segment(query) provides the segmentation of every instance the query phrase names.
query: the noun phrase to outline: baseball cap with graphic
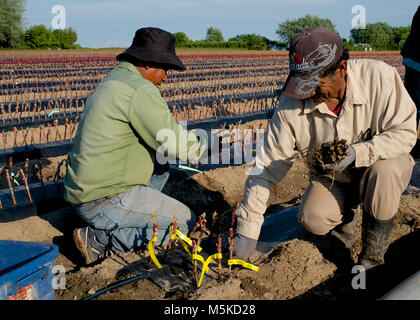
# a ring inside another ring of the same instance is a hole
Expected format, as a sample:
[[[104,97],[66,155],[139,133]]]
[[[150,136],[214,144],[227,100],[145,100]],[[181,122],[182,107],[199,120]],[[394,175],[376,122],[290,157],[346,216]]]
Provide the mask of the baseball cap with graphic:
[[[323,73],[336,63],[342,55],[344,50],[340,36],[336,32],[324,27],[312,27],[302,30],[296,37],[291,40],[289,52],[289,61],[290,71],[287,79],[283,87],[282,93],[287,96],[298,99],[304,99],[309,98],[318,85]]]

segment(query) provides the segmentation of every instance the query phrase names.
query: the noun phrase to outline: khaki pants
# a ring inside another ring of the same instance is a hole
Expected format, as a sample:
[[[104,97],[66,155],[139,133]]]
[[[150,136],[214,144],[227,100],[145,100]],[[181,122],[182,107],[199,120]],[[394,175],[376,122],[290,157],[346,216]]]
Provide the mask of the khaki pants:
[[[309,232],[319,235],[323,235],[327,233],[338,225],[342,223],[343,215],[351,208],[362,202],[364,210],[378,220],[388,220],[395,216],[398,210],[401,196],[407,187],[410,181],[413,169],[415,163],[410,155],[406,154],[398,158],[376,161],[371,167],[359,169],[358,176],[353,183],[345,183],[333,182],[327,178],[318,178],[315,182],[310,184],[304,195],[298,216],[299,221]]]

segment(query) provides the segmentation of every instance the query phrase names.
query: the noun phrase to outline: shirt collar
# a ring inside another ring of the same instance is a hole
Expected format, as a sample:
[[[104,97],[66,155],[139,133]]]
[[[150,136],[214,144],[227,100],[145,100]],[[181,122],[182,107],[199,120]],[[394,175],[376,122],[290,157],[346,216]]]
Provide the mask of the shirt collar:
[[[355,70],[353,70],[354,66],[353,62],[349,59],[347,66],[347,89],[346,96],[347,94],[348,103],[354,105],[361,105],[370,103],[369,98],[367,91],[368,89],[367,85],[363,86],[364,81],[358,76],[356,74]]]
[[[123,60],[121,60],[118,65],[118,68],[122,68],[134,73],[137,75],[139,75],[141,78],[141,75],[137,68],[131,63],[127,61]]]

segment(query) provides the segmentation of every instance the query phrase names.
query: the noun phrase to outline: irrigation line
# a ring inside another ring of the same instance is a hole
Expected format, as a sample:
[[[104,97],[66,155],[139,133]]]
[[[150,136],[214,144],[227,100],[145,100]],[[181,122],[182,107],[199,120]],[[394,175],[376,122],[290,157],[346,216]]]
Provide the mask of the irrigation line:
[[[43,144],[36,144],[24,146],[20,146],[15,148],[8,148],[6,152],[4,149],[0,152],[0,163],[4,163],[8,161],[11,156],[15,163],[23,161],[27,159],[32,160],[56,157],[65,155],[70,152],[72,147],[72,143],[69,138],[60,142],[55,141]]]
[[[69,80],[61,80],[29,81],[14,83],[6,83],[0,84],[0,95],[6,95],[18,94],[27,92],[31,93],[38,92],[38,89],[47,90],[54,92],[55,88],[70,90],[87,90],[89,86],[95,85],[105,77],[105,74],[103,77],[87,78],[82,78],[80,77]],[[256,69],[251,71],[247,70],[243,70],[233,71],[229,70],[212,72],[212,71],[201,73],[192,73],[179,78],[176,80],[180,82],[191,81],[197,82],[200,81],[207,81],[211,76],[211,81],[218,80],[236,79],[237,80],[244,76],[249,77],[263,74],[266,76],[278,77],[282,75],[287,76],[287,70],[277,67],[266,69]],[[251,82],[243,82],[241,83],[221,83],[225,86],[230,86],[240,84],[251,84]],[[205,88],[210,86],[203,85],[199,86],[187,87],[186,89],[196,90],[200,88]],[[167,84],[172,84],[176,82],[174,77],[168,76]],[[175,88],[165,88],[164,91],[171,93]]]
[[[223,100],[224,101],[240,102],[247,101],[254,99],[258,99],[273,98],[275,89],[270,89],[266,90],[262,90],[259,92],[233,93],[200,97],[196,97],[183,99],[171,100],[166,101],[168,107],[171,112],[177,107],[202,105],[212,107],[215,103],[219,103]],[[35,105],[39,108],[38,112],[43,112],[46,108],[51,112],[52,110],[57,109],[76,108],[77,102],[81,110],[82,108],[82,102],[85,103],[89,96],[80,96],[82,97],[62,98],[56,98],[53,100],[49,99],[29,100],[16,102],[12,101],[13,102],[0,103],[0,106],[3,106],[4,112],[12,113],[16,111],[16,107],[19,106],[21,112],[34,112]],[[281,86],[280,84],[275,87]]]
[[[30,160],[45,158],[55,157],[64,155],[71,151],[73,139],[64,140],[38,144],[30,144],[13,148],[4,149],[0,151],[0,162],[7,162],[11,156],[15,162],[23,161],[27,158]],[[247,113],[236,115],[229,117],[225,117],[202,119],[198,121],[192,120],[184,121],[183,124],[188,129],[194,129],[198,128],[208,131],[212,129],[219,129],[233,124],[244,123],[261,119],[270,119],[274,113],[274,109],[270,109],[266,111],[259,111],[251,113]],[[19,129],[25,128],[25,124],[22,123],[15,126]],[[59,123],[63,124],[66,118],[59,118]],[[13,126],[11,125],[5,127],[11,128]],[[54,119],[51,120],[53,123]]]
[[[0,119],[0,130],[4,132],[13,131],[15,127],[19,130],[23,129],[32,128],[37,128],[41,125],[47,125],[49,124],[53,125],[55,120],[57,120],[59,125],[64,125],[67,119],[68,122],[73,121],[83,113],[83,111],[60,111],[57,109],[52,109],[48,116],[39,114],[35,116],[29,116],[18,118]]]
[[[102,289],[95,293],[85,298],[81,299],[82,300],[90,300],[96,297],[109,291],[120,287],[135,281],[140,279],[146,277],[146,274],[140,274],[142,275],[135,276],[131,278],[124,280],[109,286],[103,289]]]
[[[44,124],[50,121],[58,120],[60,125],[64,124],[66,118],[70,121],[81,115],[84,111],[81,107],[76,111],[70,111],[64,110],[68,107],[55,108],[53,104],[44,114],[40,114],[18,118],[0,119],[0,130],[5,131],[11,131],[15,127],[18,129],[24,129],[38,125]],[[190,106],[193,108],[196,106],[205,106],[212,107],[215,103],[219,105],[222,101],[233,102],[231,103],[249,101],[255,99],[259,100],[272,98],[277,95],[273,92],[276,90],[269,90],[259,93],[231,94],[199,98],[193,98],[182,100],[168,101],[167,104],[170,111],[173,112],[176,107],[182,110],[185,106]],[[53,113],[50,118],[46,115],[55,110],[59,110],[59,113]],[[227,117],[233,119],[238,117],[243,117],[243,114],[237,116],[233,115]],[[189,120],[192,124],[203,121],[202,120],[195,120]],[[221,115],[219,110],[215,110],[219,112],[218,118],[226,118],[225,115]],[[88,97],[78,98],[85,101]],[[32,106],[38,101],[31,101]],[[249,111],[245,115],[250,116]],[[44,107],[47,102],[43,101]],[[73,106],[73,102],[72,100],[71,106]],[[12,110],[15,109],[16,105]]]
[[[0,190],[0,200],[2,204],[2,210],[6,209],[31,205],[35,204],[41,201],[47,201],[56,198],[62,198],[64,193],[64,181],[62,178],[54,181],[48,181],[32,183],[28,185],[28,187],[32,200],[28,197],[28,193],[25,186],[14,187],[12,197],[12,192],[8,189]],[[169,163],[169,171],[171,176],[176,180],[180,178],[181,180],[190,175],[200,173],[218,168],[241,165],[245,164],[242,158],[235,157],[235,145],[231,145],[229,150],[222,153],[221,159],[217,163],[213,163],[214,159],[209,156],[206,164],[201,164],[197,169],[179,160],[175,161]],[[251,147],[249,142],[244,146],[249,150],[255,149],[256,142]],[[71,145],[67,144],[68,150],[70,152]],[[13,201],[13,196],[15,197],[15,201]],[[13,158],[14,162],[18,162]]]

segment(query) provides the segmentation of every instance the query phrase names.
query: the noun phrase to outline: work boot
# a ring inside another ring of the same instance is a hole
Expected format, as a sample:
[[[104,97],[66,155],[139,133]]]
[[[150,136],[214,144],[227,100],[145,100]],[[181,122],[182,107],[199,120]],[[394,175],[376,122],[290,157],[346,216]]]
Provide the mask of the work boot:
[[[344,243],[345,247],[348,249],[352,248],[355,243],[356,234],[355,234],[357,222],[362,212],[361,206],[360,204],[355,207],[348,210],[347,215],[343,217],[343,222],[333,230],[332,230],[331,234],[337,238]]]
[[[367,220],[363,227],[363,247],[359,264],[364,266],[365,270],[367,270],[382,264],[384,264],[384,255],[388,248],[390,241],[390,235],[392,230],[393,222],[395,219],[395,217],[385,221],[381,220],[378,220],[371,216],[366,214],[363,220]]]
[[[105,257],[106,250],[105,246],[97,241],[93,231],[90,227],[85,227],[83,228],[78,228],[73,231],[73,237],[76,246],[85,260],[86,266],[100,259]]]

